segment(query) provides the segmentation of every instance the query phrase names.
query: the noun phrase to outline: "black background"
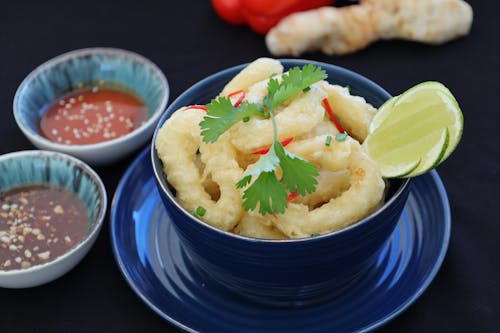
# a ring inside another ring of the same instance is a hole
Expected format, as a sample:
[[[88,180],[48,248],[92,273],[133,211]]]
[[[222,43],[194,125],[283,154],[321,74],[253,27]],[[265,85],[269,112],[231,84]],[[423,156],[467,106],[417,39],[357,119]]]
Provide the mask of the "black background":
[[[498,139],[500,116],[498,82],[499,68],[499,21],[500,3],[495,0],[472,1],[475,17],[471,33],[468,37],[437,47],[401,41],[382,41],[356,54],[340,57],[323,55],[319,53],[307,54],[305,58],[327,62],[349,68],[375,81],[393,94],[397,94],[417,83],[428,80],[440,80],[452,90],[460,103],[465,117],[465,128],[461,144],[450,159],[437,169],[447,189],[452,211],[452,236],[446,259],[435,280],[419,300],[400,316],[379,331],[386,332],[494,332],[500,328],[500,282],[499,239],[500,223],[497,212],[500,206],[500,153]],[[108,2],[95,0],[79,1],[2,1],[0,11],[0,153],[4,153],[33,148],[17,127],[12,116],[12,101],[16,88],[25,76],[38,65],[63,52],[90,46],[109,46],[129,49],[148,57],[165,72],[171,87],[171,101],[192,84],[216,71],[263,56],[269,56],[262,37],[243,27],[233,27],[218,19],[207,0],[157,1],[153,0]],[[22,290],[0,289],[0,332],[178,332],[141,303],[122,278],[113,259],[109,239],[109,220],[105,225],[94,247],[76,268],[58,280],[40,287]],[[111,197],[121,176],[132,161],[131,157],[112,166],[97,168]]]

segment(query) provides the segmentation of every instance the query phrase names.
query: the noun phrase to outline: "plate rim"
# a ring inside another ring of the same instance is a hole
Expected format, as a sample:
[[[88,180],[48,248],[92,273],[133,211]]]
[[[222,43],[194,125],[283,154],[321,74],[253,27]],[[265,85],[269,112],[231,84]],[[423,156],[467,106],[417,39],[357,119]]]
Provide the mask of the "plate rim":
[[[111,202],[110,213],[110,234],[113,257],[119,269],[120,273],[128,285],[140,300],[160,317],[168,323],[186,332],[193,333],[199,332],[180,322],[169,315],[160,309],[142,293],[136,285],[135,281],[125,268],[124,263],[118,252],[117,240],[115,236],[116,214],[117,203],[123,193],[124,188],[127,184],[131,174],[144,158],[148,160],[151,149],[152,148],[148,145],[138,154],[122,176],[117,186]],[[437,188],[438,195],[444,212],[444,228],[443,241],[440,247],[438,256],[434,264],[432,269],[420,286],[407,301],[402,303],[391,312],[377,321],[367,326],[360,329],[359,332],[368,332],[379,328],[387,324],[408,309],[427,290],[439,271],[446,256],[449,246],[451,231],[451,211],[448,196],[443,183],[436,170],[433,170],[426,175],[431,177]],[[414,181],[419,181],[417,177]]]

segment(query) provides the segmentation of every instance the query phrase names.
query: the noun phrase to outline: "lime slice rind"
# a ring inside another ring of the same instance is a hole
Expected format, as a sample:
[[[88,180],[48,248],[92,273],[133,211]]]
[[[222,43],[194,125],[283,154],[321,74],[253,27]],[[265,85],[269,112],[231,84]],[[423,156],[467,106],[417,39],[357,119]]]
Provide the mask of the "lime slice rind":
[[[442,161],[449,144],[449,132],[447,128],[444,131],[439,143],[434,146],[433,150],[435,151],[429,153],[426,157],[427,157],[427,161],[422,161],[421,164],[410,173],[405,176],[409,177],[413,177],[421,175],[426,173],[430,171],[439,165]]]
[[[390,165],[380,166],[382,175],[386,178],[404,178],[408,175],[412,173],[420,164],[421,160],[417,160],[410,164],[392,165]]]
[[[387,110],[392,109],[393,105],[396,103],[399,96],[396,96],[389,99],[380,107],[375,115],[372,119],[369,125],[369,133],[372,133],[383,121],[386,117],[388,113],[384,110]]]
[[[446,160],[453,152],[457,147],[461,139],[463,132],[463,114],[461,111],[457,101],[450,93],[450,95],[440,92],[436,93],[445,101],[451,102],[452,104],[451,108],[460,111],[456,113],[457,119],[453,127],[447,129],[450,131],[449,135],[450,135],[448,147],[441,160],[440,163]]]

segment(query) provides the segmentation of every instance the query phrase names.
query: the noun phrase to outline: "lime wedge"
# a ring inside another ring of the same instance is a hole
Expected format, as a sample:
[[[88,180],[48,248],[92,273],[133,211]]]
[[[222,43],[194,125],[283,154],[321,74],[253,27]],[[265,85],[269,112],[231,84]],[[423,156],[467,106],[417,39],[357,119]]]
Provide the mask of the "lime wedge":
[[[388,100],[379,110],[374,117],[370,125],[369,134],[365,141],[364,145],[368,153],[379,165],[383,176],[388,178],[401,177],[411,177],[426,173],[441,163],[453,152],[461,138],[463,127],[463,116],[455,99],[449,90],[443,85],[437,82],[424,82],[410,89],[399,96]]]
[[[378,110],[376,114],[372,119],[369,126],[369,133],[372,133],[382,122],[387,116],[387,115],[391,113],[386,111],[386,110],[391,109],[397,100],[399,96],[395,96],[387,100]]]

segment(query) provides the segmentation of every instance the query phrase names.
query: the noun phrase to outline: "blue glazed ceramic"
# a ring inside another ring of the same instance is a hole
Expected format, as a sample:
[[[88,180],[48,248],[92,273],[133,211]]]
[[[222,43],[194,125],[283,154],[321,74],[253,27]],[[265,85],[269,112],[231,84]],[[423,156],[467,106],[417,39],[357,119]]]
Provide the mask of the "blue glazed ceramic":
[[[217,229],[194,217],[177,202],[163,175],[162,166],[154,148],[154,144],[158,130],[173,112],[182,106],[194,104],[204,104],[219,93],[227,82],[246,65],[241,65],[215,74],[193,86],[173,102],[162,117],[153,138],[152,163],[160,194],[170,218],[173,222],[180,239],[197,270],[202,274],[208,275],[222,287],[242,297],[261,303],[277,306],[299,307],[321,302],[341,294],[346,289],[358,283],[374,265],[383,246],[393,231],[404,207],[410,189],[408,180],[391,182],[389,195],[385,204],[373,214],[343,230],[313,238],[289,240],[267,240],[248,238]],[[348,70],[328,64],[299,60],[281,60],[286,69],[311,63],[321,66],[329,75],[328,81],[344,86],[349,85],[353,94],[361,96],[374,106],[379,106],[391,96],[387,92],[371,81]]]
[[[78,263],[88,251],[95,240],[103,223],[107,205],[106,191],[102,182],[98,176],[88,165],[77,159],[62,153],[37,150],[39,151],[24,151],[7,154],[0,156],[0,192],[4,192],[17,187],[41,184],[42,185],[51,185],[64,188],[78,195],[84,203],[89,213],[88,234],[85,239],[69,251],[49,262],[25,269],[4,271],[0,271],[0,286],[13,288],[30,287],[48,282],[64,274]]]
[[[404,311],[424,292],[438,272],[448,248],[451,221],[449,204],[443,184],[435,171],[414,179],[410,193],[402,214],[394,230],[378,255],[375,262],[358,283],[345,290],[337,297],[318,305],[294,309],[269,307],[243,300],[235,294],[226,292],[207,274],[200,273],[191,259],[158,193],[149,157],[150,151],[146,148],[131,165],[123,177],[116,191],[110,215],[111,238],[114,254],[119,268],[132,289],[144,303],[165,320],[187,332],[223,333],[228,332],[253,333],[271,332],[276,333],[300,333],[365,332],[378,328]]]
[[[157,121],[167,105],[169,94],[169,88],[167,80],[161,70],[149,60],[133,52],[110,48],[91,48],[78,50],[63,54],[41,65],[28,75],[18,88],[13,103],[14,114],[17,124],[30,141],[39,148],[65,152],[76,156],[92,164],[105,164],[113,161],[133,151],[150,139]],[[101,81],[106,82],[111,85],[120,86],[133,91],[144,101],[148,108],[149,118],[141,127],[124,136],[105,142],[88,145],[67,145],[52,142],[40,135],[39,123],[44,107],[55,99],[75,89],[80,84],[97,83]]]

